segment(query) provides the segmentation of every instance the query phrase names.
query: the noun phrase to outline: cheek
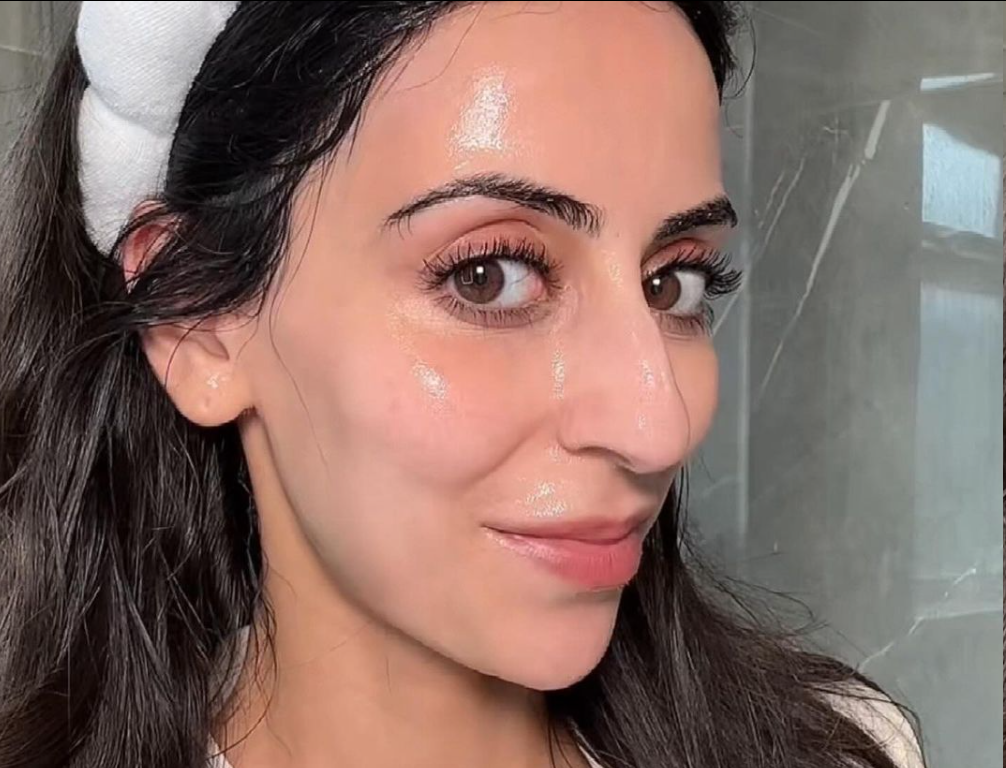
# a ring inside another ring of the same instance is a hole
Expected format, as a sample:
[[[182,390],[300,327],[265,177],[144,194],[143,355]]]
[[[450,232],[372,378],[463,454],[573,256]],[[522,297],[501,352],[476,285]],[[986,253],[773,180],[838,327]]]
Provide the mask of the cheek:
[[[688,454],[692,453],[708,434],[718,404],[718,360],[711,342],[694,343],[693,342],[669,349],[669,356],[675,381],[688,419]]]
[[[465,490],[500,466],[542,421],[551,379],[550,361],[535,365],[535,355],[524,346],[519,357],[510,356],[503,345],[471,335],[446,339],[424,332],[405,332],[384,326],[371,333],[357,332],[320,356],[315,353],[301,373],[311,378],[311,401],[322,401],[332,427],[327,438],[334,452],[350,463],[379,461],[382,475],[419,491],[423,484],[429,491]]]

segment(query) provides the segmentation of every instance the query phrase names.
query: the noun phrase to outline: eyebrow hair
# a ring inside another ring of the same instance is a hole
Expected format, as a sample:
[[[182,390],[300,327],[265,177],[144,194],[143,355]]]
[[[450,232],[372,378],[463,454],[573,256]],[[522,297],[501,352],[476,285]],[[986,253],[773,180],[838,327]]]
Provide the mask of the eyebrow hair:
[[[528,180],[496,173],[486,173],[460,178],[429,190],[389,215],[384,222],[385,228],[402,225],[419,212],[453,200],[471,197],[485,197],[509,202],[554,217],[573,229],[596,237],[604,224],[604,211],[597,206],[581,201],[573,196]],[[726,225],[731,228],[736,226],[738,217],[729,200],[722,195],[701,203],[689,209],[669,215],[656,229],[652,242],[658,244],[690,230],[706,226]]]
[[[528,180],[494,173],[474,175],[454,180],[428,191],[391,214],[385,221],[384,227],[399,225],[421,211],[452,200],[470,197],[485,197],[512,203],[557,218],[572,229],[594,235],[599,232],[603,221],[603,212],[598,207],[581,201],[572,196]]]
[[[653,243],[658,244],[672,239],[681,234],[701,227],[714,226],[726,226],[730,228],[737,227],[738,217],[732,205],[727,197],[721,195],[704,202],[684,211],[673,214],[664,219],[658,227],[652,239]]]

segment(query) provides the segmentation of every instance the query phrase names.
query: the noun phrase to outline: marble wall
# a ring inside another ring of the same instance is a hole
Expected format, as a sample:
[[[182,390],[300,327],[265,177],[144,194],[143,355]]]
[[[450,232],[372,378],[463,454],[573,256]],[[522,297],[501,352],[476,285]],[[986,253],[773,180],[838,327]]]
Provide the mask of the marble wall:
[[[14,0],[0,3],[0,159],[4,155],[23,123],[23,116],[37,93],[57,44],[69,31],[69,26],[76,3],[69,0]]]
[[[720,419],[691,472],[692,518],[710,555],[736,576],[797,597],[827,626],[814,639],[875,678],[919,713],[932,768],[1000,766],[999,631],[1002,615],[1002,539],[998,538],[1000,509],[999,354],[1002,341],[1002,174],[1003,2],[892,3],[757,2],[750,4],[751,30],[743,49],[756,51],[753,74],[741,96],[727,106],[724,133],[727,184],[746,217],[734,251],[747,270],[746,290],[719,309],[716,339],[723,363]]]

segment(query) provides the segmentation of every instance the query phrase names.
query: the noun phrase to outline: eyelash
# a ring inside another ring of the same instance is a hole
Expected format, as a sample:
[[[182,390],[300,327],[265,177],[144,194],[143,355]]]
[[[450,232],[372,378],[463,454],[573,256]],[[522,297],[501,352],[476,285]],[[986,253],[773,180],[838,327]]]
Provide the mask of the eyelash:
[[[456,272],[468,265],[496,259],[514,261],[531,267],[544,281],[548,293],[555,294],[561,289],[560,275],[560,265],[548,256],[543,245],[526,240],[510,240],[499,236],[491,241],[468,244],[445,254],[439,254],[431,259],[424,260],[421,278],[424,289],[437,293]],[[542,302],[536,302],[527,306],[511,308],[482,308],[460,301],[450,294],[442,293],[436,299],[447,311],[465,321],[491,328],[509,327],[516,325],[529,325],[538,318]]]
[[[730,266],[732,259],[730,255],[713,248],[694,245],[677,253],[667,262],[657,269],[644,273],[643,278],[644,282],[656,276],[681,271],[690,271],[699,273],[704,277],[705,285],[704,305],[700,314],[689,316],[676,315],[666,312],[657,312],[659,319],[671,332],[706,333],[711,330],[714,319],[714,312],[711,302],[735,292],[739,289],[743,276],[741,271]]]
[[[490,242],[473,243],[423,261],[421,276],[422,287],[433,293],[441,292],[444,286],[458,270],[475,263],[499,259],[522,263],[534,269],[543,280],[549,293],[554,294],[561,290],[560,265],[550,258],[541,244],[525,240],[512,241],[498,236]],[[713,322],[712,300],[731,294],[738,289],[743,274],[730,266],[731,256],[712,248],[693,246],[678,253],[657,269],[644,273],[642,277],[643,282],[656,276],[687,270],[700,273],[705,280],[705,303],[701,313],[691,316],[675,315],[665,311],[655,311],[662,325],[672,332],[691,334],[708,332]],[[539,315],[541,301],[522,307],[499,309],[487,309],[466,303],[447,293],[440,293],[437,299],[450,313],[465,321],[491,328],[531,324]]]

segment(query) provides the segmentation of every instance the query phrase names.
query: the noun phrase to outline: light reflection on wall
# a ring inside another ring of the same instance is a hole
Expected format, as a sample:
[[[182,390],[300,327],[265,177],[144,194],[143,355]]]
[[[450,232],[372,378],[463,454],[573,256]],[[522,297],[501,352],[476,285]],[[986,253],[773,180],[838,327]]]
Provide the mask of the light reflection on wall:
[[[916,466],[921,469],[916,478],[916,577],[950,583],[970,575],[999,574],[1002,570],[1002,540],[997,536],[998,468],[1002,458],[1002,445],[995,420],[988,417],[997,411],[999,396],[999,361],[996,353],[1001,342],[1000,297],[991,291],[982,293],[922,283],[921,290],[916,442]],[[965,608],[959,600],[940,600],[943,612]],[[986,610],[994,610],[998,604],[982,606]]]
[[[999,155],[964,143],[939,126],[927,123],[923,125],[923,188],[922,217],[924,222],[995,239],[999,237],[999,202],[1002,161]]]
[[[926,77],[921,80],[921,90],[925,92],[958,88],[982,82],[994,81],[997,77],[996,73],[990,72],[983,72],[981,73],[973,73],[961,75],[953,75],[934,77]]]

